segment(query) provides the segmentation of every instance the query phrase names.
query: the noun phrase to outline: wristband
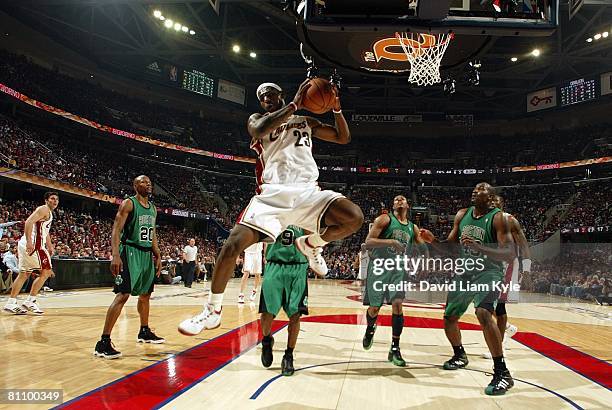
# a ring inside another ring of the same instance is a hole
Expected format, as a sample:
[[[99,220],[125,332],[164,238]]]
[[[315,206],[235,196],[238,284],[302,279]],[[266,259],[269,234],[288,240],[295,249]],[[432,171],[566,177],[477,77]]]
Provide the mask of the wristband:
[[[296,103],[292,101],[292,102],[289,103],[289,106],[292,106],[295,112],[296,111],[298,110],[297,104]]]
[[[522,262],[523,268],[523,272],[531,272],[531,268],[532,262],[530,259],[523,259]]]
[[[336,111],[334,108],[333,110],[332,110],[334,114],[338,114],[342,113],[342,110],[341,109]]]

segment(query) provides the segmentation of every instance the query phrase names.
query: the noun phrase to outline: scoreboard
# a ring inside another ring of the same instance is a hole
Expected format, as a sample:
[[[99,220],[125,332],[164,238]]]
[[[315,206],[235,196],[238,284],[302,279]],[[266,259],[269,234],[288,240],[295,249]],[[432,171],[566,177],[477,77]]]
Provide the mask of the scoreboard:
[[[561,102],[561,106],[566,106],[580,103],[593,100],[597,98],[597,83],[595,78],[581,78],[566,83],[561,86],[560,90]]]
[[[195,70],[185,70],[183,75],[182,88],[189,91],[210,97],[213,97],[214,89],[214,79],[208,75],[202,72]]]

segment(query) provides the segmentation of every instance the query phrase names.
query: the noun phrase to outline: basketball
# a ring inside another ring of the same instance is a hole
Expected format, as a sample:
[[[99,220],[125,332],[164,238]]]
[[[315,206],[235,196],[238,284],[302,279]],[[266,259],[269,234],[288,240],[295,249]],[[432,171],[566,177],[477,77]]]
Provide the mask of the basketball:
[[[310,80],[311,87],[307,90],[303,100],[303,107],[307,110],[315,114],[323,114],[331,110],[335,103],[336,93],[331,83],[327,80],[323,78],[315,78]]]

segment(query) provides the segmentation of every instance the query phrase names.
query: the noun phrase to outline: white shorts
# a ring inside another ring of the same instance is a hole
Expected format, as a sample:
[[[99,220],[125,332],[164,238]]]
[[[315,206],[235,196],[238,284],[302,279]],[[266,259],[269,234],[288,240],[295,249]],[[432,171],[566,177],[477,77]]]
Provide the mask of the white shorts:
[[[290,185],[270,184],[262,184],[261,193],[253,197],[248,205],[239,216],[237,223],[254,229],[268,236],[273,242],[279,234],[291,224],[312,232],[320,232],[322,218],[332,202],[345,196],[341,194],[330,190],[323,190],[315,183],[310,184],[294,184]]]
[[[506,267],[504,274],[504,285],[512,284],[509,290],[503,290],[499,298],[499,302],[510,303],[517,303],[519,300],[519,292],[513,289],[515,285],[519,283],[519,261],[516,257],[511,264],[504,264]]]
[[[27,254],[25,245],[20,242],[18,244],[18,267],[20,272],[31,272],[35,270],[48,270],[52,269],[51,259],[46,249],[40,249],[36,250],[30,255]]]
[[[248,272],[251,274],[262,274],[262,253],[245,253],[243,268],[243,272]]]

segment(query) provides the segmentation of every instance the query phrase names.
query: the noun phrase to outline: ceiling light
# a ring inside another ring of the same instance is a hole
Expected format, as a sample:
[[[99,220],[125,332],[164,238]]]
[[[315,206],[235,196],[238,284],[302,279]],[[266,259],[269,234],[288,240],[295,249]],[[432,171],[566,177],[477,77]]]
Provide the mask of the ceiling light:
[[[535,57],[541,56],[540,55],[541,53],[539,49],[535,49],[530,53]]]
[[[166,18],[162,15],[158,18],[162,21],[166,20]]]
[[[164,23],[164,25],[166,28],[170,28],[172,27],[174,23],[171,19],[167,19]]]
[[[240,46],[238,44],[234,44],[232,48],[232,51],[236,53],[239,53],[240,51]]]
[[[189,33],[191,35],[195,35],[196,34],[194,30],[190,30]]]
[[[591,43],[593,40],[594,39],[590,37],[588,38],[587,38],[586,42]]]
[[[511,60],[513,62],[515,62],[519,59],[516,57],[512,57]]]
[[[187,26],[182,26],[181,30],[186,33],[190,30],[188,28]]]
[[[598,33],[593,36],[594,40],[598,40],[603,36],[599,33]]]
[[[607,31],[606,31],[602,33],[602,37],[604,38],[607,38],[609,36],[609,32]]]
[[[156,9],[153,13],[154,17],[159,19],[162,15],[161,11],[157,10]]]
[[[251,58],[256,58],[257,56],[257,54],[255,52],[251,51],[249,55]]]
[[[179,23],[175,23],[174,25],[174,29],[177,31],[180,31],[182,27],[183,26]]]

